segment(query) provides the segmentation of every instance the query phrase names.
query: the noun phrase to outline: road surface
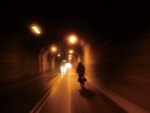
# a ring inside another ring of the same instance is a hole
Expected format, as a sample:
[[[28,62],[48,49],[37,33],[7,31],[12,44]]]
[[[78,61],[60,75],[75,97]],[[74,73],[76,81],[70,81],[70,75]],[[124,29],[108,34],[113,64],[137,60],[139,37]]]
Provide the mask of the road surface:
[[[77,81],[78,77],[75,71],[71,70],[67,72],[66,75],[62,76],[61,73],[58,73],[57,76],[52,79],[49,83],[50,86],[52,86],[48,91],[34,107],[30,112],[31,113],[126,113],[126,112],[109,99],[107,97],[100,93],[100,91],[87,81],[85,84],[85,88],[81,89],[79,84]]]

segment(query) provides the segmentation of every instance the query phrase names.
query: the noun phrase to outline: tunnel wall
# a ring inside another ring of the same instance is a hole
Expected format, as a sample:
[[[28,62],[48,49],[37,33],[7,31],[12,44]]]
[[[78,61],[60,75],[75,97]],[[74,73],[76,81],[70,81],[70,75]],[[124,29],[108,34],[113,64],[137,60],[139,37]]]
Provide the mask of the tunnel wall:
[[[40,53],[39,54],[39,72],[42,73],[40,74],[45,73],[49,71],[49,67],[48,56],[48,49],[46,48],[47,49],[42,49]]]
[[[96,66],[97,73],[96,72],[97,77],[101,83],[110,89],[133,102],[149,111],[150,111],[150,101],[149,97],[150,93],[149,87],[150,89],[150,59],[149,61],[150,55],[150,43],[149,45],[150,39],[150,34],[148,33],[139,33],[139,34],[127,37],[125,36],[121,38],[116,38],[118,39],[107,41],[109,42],[103,45],[104,46],[99,46],[99,49],[96,49],[97,48],[99,44],[94,43],[95,47],[96,50],[98,54]]]
[[[39,73],[42,74],[52,71],[57,70],[56,67],[57,69],[56,61],[57,57],[56,59],[57,55],[50,53],[49,48],[50,47],[46,47],[46,48],[41,50],[39,54]]]
[[[34,52],[29,52],[29,50],[24,46],[28,46],[22,39],[21,35],[20,37],[8,37],[4,40],[1,41],[0,54],[0,81],[1,87],[5,86],[6,85],[10,85],[11,83],[15,83],[22,80],[26,80],[31,78],[35,76],[38,72],[38,58]]]
[[[94,71],[96,60],[94,53],[94,51],[91,44],[90,43],[86,43],[84,47],[83,48],[83,60],[85,67],[85,76],[89,78],[89,79],[92,83],[96,83],[97,82],[96,77],[95,71]]]

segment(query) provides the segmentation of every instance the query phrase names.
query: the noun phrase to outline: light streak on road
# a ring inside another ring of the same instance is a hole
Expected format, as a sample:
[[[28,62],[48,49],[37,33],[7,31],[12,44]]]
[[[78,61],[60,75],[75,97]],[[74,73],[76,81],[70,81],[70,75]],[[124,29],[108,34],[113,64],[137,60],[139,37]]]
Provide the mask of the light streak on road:
[[[103,88],[99,87],[99,85],[92,82],[91,78],[87,77],[88,81],[85,84],[85,88],[81,89],[79,84],[77,81],[78,77],[74,70],[72,70],[65,74],[67,75],[62,80],[60,75],[58,72],[57,76],[50,81],[50,85],[52,85],[50,89],[39,102],[32,110],[30,113],[102,113],[128,113],[135,113],[132,111],[140,111],[140,113],[149,113],[144,110],[128,101],[127,102],[125,98],[121,97],[114,92],[104,87]]]
[[[71,69],[72,68],[72,64],[70,63],[65,63],[65,64],[60,66],[60,68],[62,79],[64,76],[65,75],[66,75],[67,70]]]
[[[63,77],[66,73],[67,69],[66,71],[66,66],[61,66],[60,69],[61,67],[60,71],[61,69],[61,73],[62,79]]]

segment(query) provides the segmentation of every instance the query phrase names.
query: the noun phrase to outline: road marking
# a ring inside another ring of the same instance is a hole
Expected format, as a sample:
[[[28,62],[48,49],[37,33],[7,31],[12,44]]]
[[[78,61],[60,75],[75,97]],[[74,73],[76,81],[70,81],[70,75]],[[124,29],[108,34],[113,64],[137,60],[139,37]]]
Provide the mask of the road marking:
[[[61,78],[58,76],[57,76],[51,80],[51,84],[52,83],[54,79],[58,79],[57,82],[56,81],[53,85],[41,99],[30,112],[31,113],[40,113],[41,110],[48,100],[49,97],[51,93],[52,90],[53,92],[53,90],[56,86],[58,82],[59,82]],[[60,78],[57,78],[58,77]]]

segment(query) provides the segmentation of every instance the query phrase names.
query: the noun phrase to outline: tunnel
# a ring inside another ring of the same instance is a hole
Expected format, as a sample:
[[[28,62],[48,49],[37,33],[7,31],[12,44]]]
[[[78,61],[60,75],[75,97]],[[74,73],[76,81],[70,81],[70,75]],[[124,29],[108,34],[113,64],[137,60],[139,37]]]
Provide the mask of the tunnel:
[[[90,46],[91,46],[89,42],[85,40],[81,39],[80,40],[79,44],[74,47],[71,45],[69,45],[64,48],[63,46],[57,45],[56,47],[62,48],[55,53],[51,52],[51,46],[53,46],[53,44],[49,44],[48,46],[42,48],[39,54],[39,72],[42,73],[46,73],[52,71],[60,71],[60,65],[63,60],[65,60],[71,62],[74,68],[75,69],[76,69],[79,62],[81,62],[85,65],[86,71],[86,76],[90,76],[94,75],[94,68],[93,70],[94,63],[96,60],[94,56],[94,52],[93,54],[92,49]],[[69,49],[70,51],[73,47],[74,49],[74,53],[72,54],[69,53]],[[69,55],[71,55],[71,60],[69,60]],[[95,78],[94,76],[91,79],[91,80]],[[61,54],[60,55],[60,56],[57,55]]]
[[[101,6],[94,6],[95,10],[91,7],[85,10],[81,4],[81,8],[71,5],[61,6],[58,12],[50,9],[47,10],[46,7],[35,10],[25,9],[25,11],[16,15],[10,10],[2,17],[0,23],[1,27],[0,34],[1,41],[0,42],[0,112],[7,113],[150,113],[150,101],[149,97],[150,93],[150,42],[150,28],[149,21],[144,18],[148,13],[135,13],[136,8],[130,7],[126,14],[125,11],[115,4],[111,7],[107,5],[108,8],[98,8]],[[79,62],[81,62],[85,68],[84,76],[86,77],[87,81],[85,81],[84,87],[81,87],[79,81],[79,75],[76,70]],[[73,43],[75,39],[72,39],[72,42],[68,42],[71,35],[76,36],[76,43]],[[69,63],[70,67],[65,66]],[[119,8],[121,12],[117,13]],[[118,9],[114,9],[115,5]],[[18,12],[17,8],[14,12]],[[120,24],[119,20],[123,20]],[[84,9],[83,12],[79,9]],[[11,11],[13,15],[10,14]]]

